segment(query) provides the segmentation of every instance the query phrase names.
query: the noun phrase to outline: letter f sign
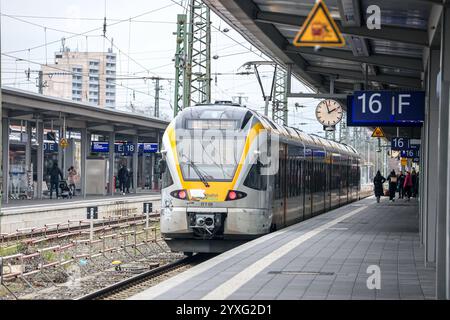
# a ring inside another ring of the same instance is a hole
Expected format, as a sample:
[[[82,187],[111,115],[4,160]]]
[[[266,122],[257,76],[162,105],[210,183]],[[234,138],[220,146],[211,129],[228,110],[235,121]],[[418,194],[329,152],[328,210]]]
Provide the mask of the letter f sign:
[[[366,282],[368,290],[379,289],[381,289],[381,271],[379,266],[375,265],[371,265],[367,267],[366,273],[370,274]]]

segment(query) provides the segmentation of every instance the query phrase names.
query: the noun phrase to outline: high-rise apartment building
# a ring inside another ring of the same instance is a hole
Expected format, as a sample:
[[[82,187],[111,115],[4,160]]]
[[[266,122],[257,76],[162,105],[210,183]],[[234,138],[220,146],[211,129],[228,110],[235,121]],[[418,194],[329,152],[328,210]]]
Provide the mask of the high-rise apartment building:
[[[71,51],[67,48],[62,51],[55,53],[55,64],[42,67],[44,84],[43,94],[46,95],[91,103],[103,107],[114,107],[116,102],[116,87],[115,83],[116,75],[116,54],[109,50],[106,52],[83,52]]]

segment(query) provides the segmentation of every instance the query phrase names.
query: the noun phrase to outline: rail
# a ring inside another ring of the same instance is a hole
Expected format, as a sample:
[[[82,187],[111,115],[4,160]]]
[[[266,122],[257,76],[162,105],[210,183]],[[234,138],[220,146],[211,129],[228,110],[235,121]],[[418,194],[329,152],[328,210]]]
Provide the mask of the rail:
[[[99,300],[109,298],[114,295],[120,294],[125,291],[130,291],[135,287],[145,285],[145,283],[163,275],[176,270],[182,267],[197,263],[203,262],[214,255],[208,254],[197,254],[192,256],[186,257],[172,263],[155,268],[119,282],[107,287],[101,289],[78,298],[77,300]]]

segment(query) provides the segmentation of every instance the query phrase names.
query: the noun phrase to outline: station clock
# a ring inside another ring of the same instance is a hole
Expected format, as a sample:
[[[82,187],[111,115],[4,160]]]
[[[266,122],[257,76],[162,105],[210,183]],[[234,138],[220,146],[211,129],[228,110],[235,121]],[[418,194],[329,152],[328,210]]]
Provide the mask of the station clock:
[[[316,117],[319,122],[325,127],[333,127],[342,120],[343,114],[343,109],[341,105],[336,101],[331,99],[327,99],[322,101],[317,105],[316,110]]]

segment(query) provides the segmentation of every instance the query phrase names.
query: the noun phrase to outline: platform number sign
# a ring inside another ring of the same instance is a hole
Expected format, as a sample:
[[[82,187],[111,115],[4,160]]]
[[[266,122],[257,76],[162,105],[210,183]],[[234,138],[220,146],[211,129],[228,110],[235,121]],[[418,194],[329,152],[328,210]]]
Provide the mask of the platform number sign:
[[[406,150],[410,149],[410,142],[408,138],[404,137],[395,137],[391,139],[391,149],[394,150]]]
[[[353,95],[349,95],[347,99],[347,126],[376,126],[417,127],[422,126],[424,119],[425,91],[355,91]]]
[[[404,158],[415,158],[419,157],[419,155],[418,150],[402,150],[400,156]]]
[[[152,203],[143,203],[143,213],[151,213],[152,211]]]
[[[96,206],[92,207],[87,207],[87,219],[98,219],[98,207]]]

